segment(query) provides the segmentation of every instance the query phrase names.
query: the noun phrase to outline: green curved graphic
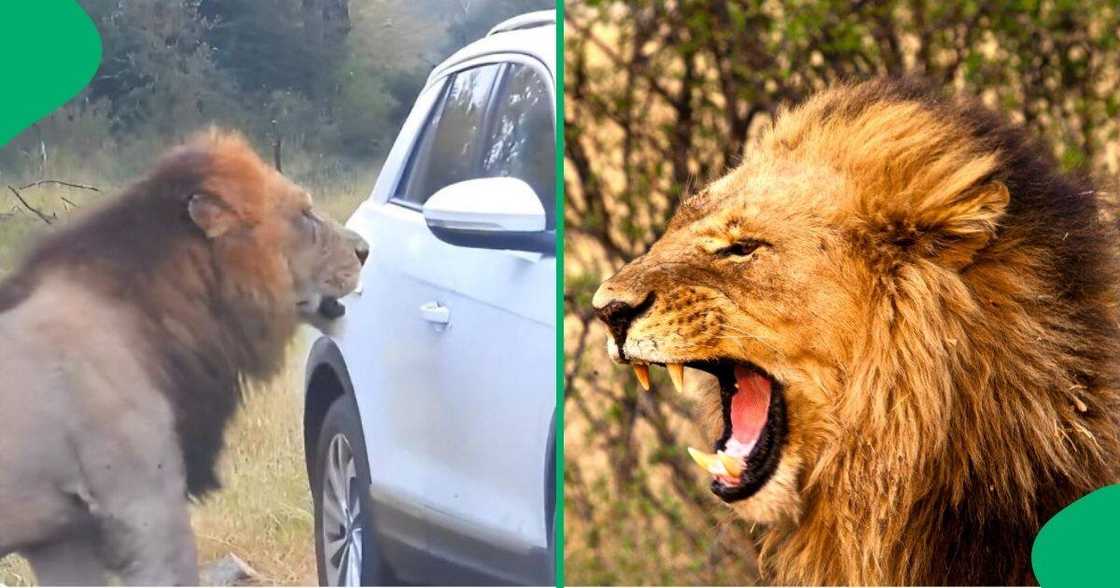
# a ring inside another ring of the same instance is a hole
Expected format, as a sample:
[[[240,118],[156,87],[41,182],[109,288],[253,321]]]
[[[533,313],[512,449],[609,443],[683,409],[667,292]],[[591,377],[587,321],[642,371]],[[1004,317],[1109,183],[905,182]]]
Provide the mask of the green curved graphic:
[[[1112,485],[1095,491],[1081,498],[1055,515],[1041,530],[1032,548],[1032,564],[1037,579],[1043,588],[1052,588],[1071,586],[1120,586],[1120,485]]]
[[[22,131],[63,104],[82,90],[94,75],[101,61],[102,50],[100,37],[93,22],[75,0],[7,0],[0,3],[0,89],[0,146],[4,145]]]

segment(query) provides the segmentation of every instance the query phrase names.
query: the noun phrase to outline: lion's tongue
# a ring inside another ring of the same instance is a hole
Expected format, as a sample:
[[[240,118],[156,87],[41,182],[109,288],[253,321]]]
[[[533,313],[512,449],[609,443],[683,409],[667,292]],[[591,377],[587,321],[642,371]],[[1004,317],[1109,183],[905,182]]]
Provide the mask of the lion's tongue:
[[[771,395],[771,382],[755,370],[741,366],[735,366],[734,373],[736,380],[737,391],[731,399],[730,414],[732,428],[731,437],[737,444],[752,449],[766,423]]]
[[[729,408],[731,425],[730,435],[714,455],[689,447],[688,452],[694,461],[725,485],[734,486],[741,482],[741,476],[746,468],[746,460],[759,439],[767,420],[771,395],[771,382],[761,374],[746,367],[736,366],[734,370],[736,390],[731,399]]]

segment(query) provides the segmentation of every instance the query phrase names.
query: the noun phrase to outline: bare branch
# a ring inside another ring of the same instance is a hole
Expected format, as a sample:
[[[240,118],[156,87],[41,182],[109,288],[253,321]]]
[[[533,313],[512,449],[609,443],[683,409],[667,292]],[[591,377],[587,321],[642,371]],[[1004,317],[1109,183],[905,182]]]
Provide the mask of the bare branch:
[[[99,188],[92,186],[74,183],[60,180],[48,179],[44,179],[24,185],[19,187],[20,190],[24,190],[48,184],[54,184],[78,189],[82,189],[97,192],[102,192]]]
[[[29,204],[15,187],[8,185],[9,189],[21,204],[28,210],[36,215],[44,222],[49,225],[53,225],[53,220],[57,220],[57,216],[52,213],[52,215],[48,216],[41,211],[35,208]]]

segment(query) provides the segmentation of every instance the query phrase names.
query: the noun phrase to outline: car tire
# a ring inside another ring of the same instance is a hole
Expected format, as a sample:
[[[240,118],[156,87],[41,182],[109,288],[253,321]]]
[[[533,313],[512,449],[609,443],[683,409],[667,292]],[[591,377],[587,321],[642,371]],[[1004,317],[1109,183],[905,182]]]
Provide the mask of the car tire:
[[[369,465],[359,416],[353,398],[347,395],[335,400],[328,409],[318,435],[312,471],[312,491],[314,506],[314,529],[319,585],[378,585],[394,582],[381,560],[374,535],[370,495],[368,491],[370,484]]]

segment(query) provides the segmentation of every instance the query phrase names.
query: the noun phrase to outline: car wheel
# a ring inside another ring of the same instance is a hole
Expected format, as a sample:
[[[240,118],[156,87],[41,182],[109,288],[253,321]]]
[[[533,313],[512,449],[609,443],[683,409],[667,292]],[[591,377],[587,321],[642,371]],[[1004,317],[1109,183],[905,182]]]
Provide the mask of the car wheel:
[[[369,467],[360,421],[354,401],[350,396],[342,396],[333,402],[325,415],[316,446],[312,483],[317,563],[320,585],[349,586],[380,584],[387,581],[374,539],[371,514],[371,502],[368,492],[370,481]]]

